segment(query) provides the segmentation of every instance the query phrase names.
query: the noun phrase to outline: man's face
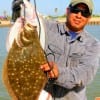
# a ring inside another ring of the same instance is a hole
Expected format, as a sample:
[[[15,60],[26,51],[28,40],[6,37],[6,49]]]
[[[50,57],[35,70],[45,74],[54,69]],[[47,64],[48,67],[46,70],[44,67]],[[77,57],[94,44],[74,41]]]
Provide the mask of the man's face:
[[[67,21],[68,23],[67,24],[69,29],[73,31],[81,31],[87,23],[89,21],[91,13],[90,15],[89,10],[85,4],[79,4],[71,8],[68,8],[67,11]]]

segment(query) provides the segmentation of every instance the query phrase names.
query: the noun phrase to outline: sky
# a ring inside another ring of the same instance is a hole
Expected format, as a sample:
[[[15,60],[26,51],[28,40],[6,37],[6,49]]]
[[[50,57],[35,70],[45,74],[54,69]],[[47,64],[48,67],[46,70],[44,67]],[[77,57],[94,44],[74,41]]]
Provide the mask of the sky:
[[[66,10],[66,8],[68,5],[70,1],[71,0],[36,0],[37,8],[37,10],[41,13],[45,15],[61,15],[65,14]],[[11,8],[11,4],[13,0],[1,0],[0,7],[0,16],[4,14],[4,10],[5,11],[7,12],[7,15],[11,15],[12,11]],[[100,16],[100,0],[93,0],[94,4],[94,9],[93,13],[95,14],[99,14]],[[34,0],[30,0],[33,5],[34,5]],[[56,13],[55,12],[55,8],[57,8],[58,9]]]

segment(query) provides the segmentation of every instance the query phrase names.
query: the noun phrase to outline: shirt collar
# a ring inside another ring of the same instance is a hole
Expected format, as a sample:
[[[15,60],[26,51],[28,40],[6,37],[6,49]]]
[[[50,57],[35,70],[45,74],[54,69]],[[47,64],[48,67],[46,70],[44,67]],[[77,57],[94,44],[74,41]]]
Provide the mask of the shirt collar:
[[[77,40],[81,42],[83,41],[83,32],[79,33],[76,33],[72,31],[69,31],[67,27],[66,28],[66,23],[63,23],[63,25],[60,25],[63,27],[60,27],[60,34],[63,35],[65,34],[70,41],[71,42],[73,42]]]

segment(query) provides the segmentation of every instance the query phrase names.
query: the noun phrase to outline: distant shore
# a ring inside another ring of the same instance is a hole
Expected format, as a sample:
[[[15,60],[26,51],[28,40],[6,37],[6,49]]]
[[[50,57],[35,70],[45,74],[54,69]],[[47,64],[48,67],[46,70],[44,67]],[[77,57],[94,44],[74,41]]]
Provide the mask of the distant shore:
[[[10,21],[8,20],[0,20],[0,27],[10,27],[12,25]],[[100,24],[100,17],[92,17],[89,22],[88,24]],[[57,20],[60,22],[65,22],[66,18],[58,18]]]
[[[100,17],[92,17],[89,22],[88,24],[94,24],[92,25],[97,24],[98,25],[99,24],[100,26]]]
[[[100,17],[92,17],[88,23],[88,24],[92,25],[99,24],[100,26]],[[66,20],[66,18],[58,18],[58,21],[61,22],[65,22]]]
[[[11,22],[8,20],[0,20],[0,27],[10,27],[11,26]]]

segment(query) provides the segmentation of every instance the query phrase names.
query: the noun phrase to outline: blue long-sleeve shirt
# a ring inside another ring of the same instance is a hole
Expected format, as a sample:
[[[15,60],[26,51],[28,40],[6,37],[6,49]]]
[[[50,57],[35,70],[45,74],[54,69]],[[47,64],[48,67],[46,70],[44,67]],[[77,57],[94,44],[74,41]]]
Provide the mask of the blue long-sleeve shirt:
[[[71,36],[70,35],[66,29],[66,27],[65,23],[60,23],[53,21],[48,21],[44,20],[44,24],[46,33],[45,44],[45,50],[49,61],[53,61],[57,64],[59,71],[59,76],[57,80],[56,80],[54,84],[55,84],[62,87],[62,89],[56,88],[57,97],[56,95],[55,98],[59,98],[56,100],[86,100],[85,92],[85,87],[89,84],[93,79],[96,73],[99,66],[100,48],[100,42],[92,36],[87,32],[83,30],[83,31],[79,33],[75,39],[71,40]],[[81,90],[77,92],[72,88],[76,87],[77,89],[77,85],[79,87],[84,87],[84,88],[80,89]],[[50,91],[54,89],[48,85],[46,86],[46,90]],[[68,92],[63,92],[63,88],[66,90],[72,90]],[[55,95],[54,91],[52,91],[54,95]]]

